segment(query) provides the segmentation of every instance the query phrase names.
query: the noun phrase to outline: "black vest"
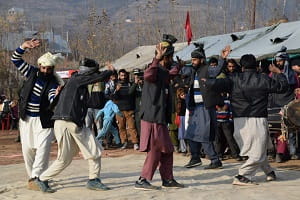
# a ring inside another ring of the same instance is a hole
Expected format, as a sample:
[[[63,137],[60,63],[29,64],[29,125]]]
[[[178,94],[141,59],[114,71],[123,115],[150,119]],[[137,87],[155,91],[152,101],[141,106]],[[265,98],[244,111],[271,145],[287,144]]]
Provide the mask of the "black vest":
[[[54,120],[51,120],[52,114],[53,116],[53,112],[50,108],[50,103],[48,99],[48,94],[50,89],[53,84],[58,84],[56,79],[54,78],[46,82],[41,92],[40,113],[40,117],[41,123],[43,128],[53,128],[54,124]],[[29,100],[30,96],[31,93],[37,78],[39,71],[37,68],[33,68],[29,76],[26,81],[24,81],[23,85],[20,92],[19,98],[19,102],[20,118],[24,120],[25,120],[26,116],[26,107]]]

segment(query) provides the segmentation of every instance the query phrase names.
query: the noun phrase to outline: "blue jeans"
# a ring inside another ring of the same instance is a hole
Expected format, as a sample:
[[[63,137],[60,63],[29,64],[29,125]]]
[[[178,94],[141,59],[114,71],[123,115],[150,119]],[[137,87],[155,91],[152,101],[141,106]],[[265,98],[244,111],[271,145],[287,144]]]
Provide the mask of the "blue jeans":
[[[98,132],[101,128],[102,123],[102,119],[100,117],[99,121],[95,122],[95,119],[96,115],[100,109],[88,108],[87,113],[85,119],[85,123],[86,127],[90,129],[91,129],[94,133],[93,128],[94,121],[97,129]]]
[[[114,138],[116,144],[120,144],[120,139],[118,131],[116,127],[112,125],[113,119],[104,119],[103,124],[103,126],[101,130],[98,130],[98,134],[96,138],[99,139],[103,139],[109,131],[110,132],[111,132]]]
[[[289,132],[288,135],[289,152],[290,155],[294,155],[297,154],[297,148],[298,150],[297,143],[297,139],[299,132],[297,131],[292,131],[294,132]]]

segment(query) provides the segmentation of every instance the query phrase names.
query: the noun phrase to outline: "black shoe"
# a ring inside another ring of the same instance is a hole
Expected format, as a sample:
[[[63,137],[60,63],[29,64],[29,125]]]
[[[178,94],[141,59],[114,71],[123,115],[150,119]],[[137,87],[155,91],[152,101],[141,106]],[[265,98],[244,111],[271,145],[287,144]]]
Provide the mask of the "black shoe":
[[[114,148],[121,148],[123,146],[122,143],[117,144],[113,145]]]
[[[235,176],[232,184],[234,185],[245,186],[249,186],[258,185],[256,182],[252,181],[245,177],[241,175],[236,175],[238,176]]]
[[[275,181],[277,179],[276,175],[274,171],[271,172],[266,175],[266,181]]]
[[[219,162],[211,163],[207,166],[203,168],[205,169],[221,169],[222,167],[222,162],[221,161],[217,161]]]
[[[154,186],[149,183],[146,179],[142,178],[139,179],[139,180],[135,182],[135,189],[142,190],[159,190],[160,188],[161,187]]]
[[[177,182],[176,180],[172,179],[170,180],[162,180],[162,186],[165,188],[184,188],[184,185]]]
[[[55,190],[49,187],[48,182],[49,181],[42,181],[37,178],[37,179],[34,180],[37,186],[38,186],[40,191],[47,193],[54,193],[55,191]]]
[[[187,164],[183,167],[190,168],[202,165],[202,164],[201,160],[197,160],[191,159],[188,164]]]
[[[120,149],[126,149],[127,147],[127,142],[124,142]]]
[[[242,156],[243,161],[249,160],[247,159],[250,157],[246,156]]]
[[[237,156],[233,157],[235,160],[241,162],[239,161],[243,161],[243,158],[240,156]]]

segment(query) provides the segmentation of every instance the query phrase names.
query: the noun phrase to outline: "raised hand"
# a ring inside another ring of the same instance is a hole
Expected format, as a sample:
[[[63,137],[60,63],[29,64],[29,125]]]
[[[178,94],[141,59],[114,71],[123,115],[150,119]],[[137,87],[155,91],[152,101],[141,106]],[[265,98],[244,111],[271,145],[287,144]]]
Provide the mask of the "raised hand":
[[[155,57],[157,58],[155,59],[161,60],[163,56],[167,49],[168,48],[163,47],[161,43],[159,43],[156,47],[156,51],[157,53]]]
[[[32,39],[28,41],[26,41],[20,46],[24,49],[30,48],[28,49],[30,49],[38,47],[40,45],[40,41],[37,39]]]
[[[230,54],[231,50],[231,49],[230,45],[229,45],[225,46],[225,47],[221,52],[221,57],[224,59],[226,59],[229,54]]]

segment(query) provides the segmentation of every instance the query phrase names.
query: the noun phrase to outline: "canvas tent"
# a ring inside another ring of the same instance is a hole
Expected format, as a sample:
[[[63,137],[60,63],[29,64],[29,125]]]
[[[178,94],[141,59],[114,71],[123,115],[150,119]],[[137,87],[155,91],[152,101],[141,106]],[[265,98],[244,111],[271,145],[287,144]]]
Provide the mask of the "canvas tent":
[[[204,44],[205,53],[207,57],[216,56],[220,55],[221,50],[227,45],[231,45],[232,51],[228,57],[228,58],[239,59],[242,55],[247,54],[251,54],[255,55],[257,59],[269,58],[274,56],[276,52],[280,50],[282,46],[286,46],[289,53],[300,53],[300,21],[293,21],[295,22],[282,23],[271,26],[247,31],[204,37],[199,39],[193,42],[199,42]],[[189,46],[174,54],[185,61],[192,59],[190,58],[191,53],[195,48],[194,44]]]
[[[144,69],[147,64],[151,63],[152,60],[154,56],[155,49],[155,45],[150,45],[152,46],[141,46],[137,47],[131,51],[121,57],[114,62],[113,64],[117,70],[122,69],[122,68],[128,70],[126,71],[131,71],[132,69],[137,68]],[[175,48],[175,52],[182,49],[187,45],[186,41],[185,43],[176,43],[174,44]]]

